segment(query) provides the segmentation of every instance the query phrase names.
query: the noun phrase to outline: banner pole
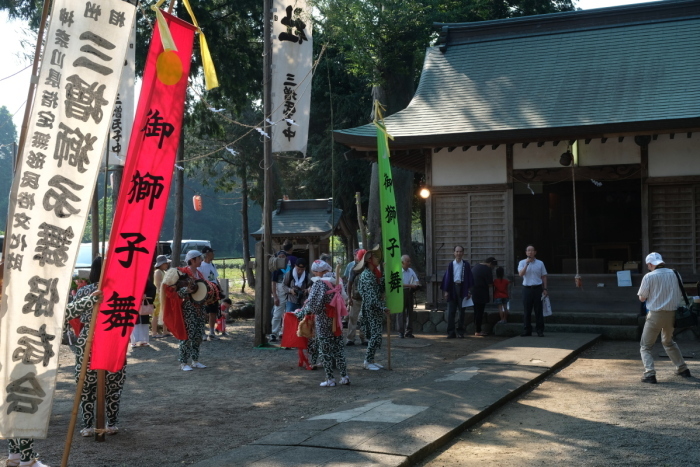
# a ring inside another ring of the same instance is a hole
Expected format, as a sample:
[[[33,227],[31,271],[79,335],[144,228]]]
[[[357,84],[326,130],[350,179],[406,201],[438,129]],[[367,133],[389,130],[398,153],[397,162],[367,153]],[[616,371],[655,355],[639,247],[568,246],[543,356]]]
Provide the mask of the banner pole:
[[[37,70],[40,59],[44,32],[51,2],[50,0],[45,0],[43,5],[42,16],[40,26],[38,33],[31,78],[25,106],[25,111],[21,130],[16,162],[15,167],[19,167],[20,163],[19,159],[22,154],[28,130],[28,122],[30,117],[33,104],[34,92],[38,82]]]
[[[387,314],[387,346],[388,354],[387,367],[390,371],[392,369],[391,362],[391,314]]]
[[[29,88],[25,105],[25,111],[21,128],[19,142],[14,156],[13,173],[13,180],[16,171],[20,164],[20,159],[24,146],[28,129],[28,122],[30,117],[34,94],[35,89],[38,82],[37,70],[41,51],[42,40],[46,24],[51,0],[45,0],[38,34]],[[4,242],[2,248],[2,258],[6,257],[5,255],[8,242]],[[8,208],[7,215],[7,220],[6,225],[10,225],[9,219],[10,211]]]
[[[83,355],[83,359],[75,396],[65,445],[61,465],[61,467],[67,467],[68,460],[70,453],[71,446],[76,423],[81,396],[84,385],[92,347],[96,322],[100,304],[102,300],[101,297],[93,307],[88,335]],[[101,269],[100,280],[98,284],[98,290],[101,290],[101,283],[106,263],[103,259]]]

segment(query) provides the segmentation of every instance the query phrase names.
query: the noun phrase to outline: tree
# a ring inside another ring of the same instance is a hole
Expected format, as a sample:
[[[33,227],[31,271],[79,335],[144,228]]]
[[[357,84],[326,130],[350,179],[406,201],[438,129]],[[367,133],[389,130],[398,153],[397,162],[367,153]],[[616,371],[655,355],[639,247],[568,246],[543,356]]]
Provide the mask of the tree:
[[[17,141],[17,132],[10,113],[6,107],[2,106],[0,109],[0,230],[5,231],[8,209],[8,203],[9,195],[13,179],[13,172],[15,152],[15,145]]]

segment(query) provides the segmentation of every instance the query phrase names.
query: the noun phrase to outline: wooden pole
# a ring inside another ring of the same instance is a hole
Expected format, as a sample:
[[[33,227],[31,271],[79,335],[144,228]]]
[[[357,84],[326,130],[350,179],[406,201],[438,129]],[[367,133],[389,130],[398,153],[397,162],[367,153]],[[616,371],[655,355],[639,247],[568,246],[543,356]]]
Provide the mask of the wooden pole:
[[[34,94],[38,81],[37,71],[41,55],[41,48],[44,32],[51,2],[49,0],[45,0],[43,7],[42,16],[38,33],[31,78],[25,106],[25,111],[20,135],[19,148],[15,167],[19,167],[21,163],[21,159],[28,130],[28,123],[33,105]]]
[[[390,371],[392,369],[391,362],[391,315],[390,312],[387,316],[387,350],[388,352],[387,367]]]
[[[272,223],[273,198],[272,181],[273,163],[271,141],[270,137],[264,137],[264,191],[262,253],[260,257],[255,260],[267,265],[267,256],[272,254]],[[271,99],[271,67],[272,63],[271,30],[271,0],[264,0],[264,62],[263,66],[264,102],[264,115],[267,120],[271,117],[272,104]],[[268,277],[260,276],[261,286],[258,290],[262,290],[262,295],[260,315],[264,318],[263,326],[267,325],[267,321],[272,303],[271,296],[271,282]],[[256,338],[256,345],[262,345],[267,342],[263,331],[260,333],[256,332],[256,337],[260,336],[262,340],[259,344]],[[271,126],[265,126],[269,135],[273,134]]]
[[[21,163],[21,157],[28,129],[28,123],[31,113],[35,88],[38,82],[37,70],[41,54],[41,50],[42,40],[49,10],[50,4],[50,0],[45,0],[42,12],[42,16],[38,33],[34,59],[25,109],[20,135],[19,145],[15,147],[15,155],[13,163],[13,179],[17,169]],[[2,251],[2,258],[5,258],[5,252],[7,248],[8,242],[3,242]],[[10,226],[10,211],[8,208],[6,226]]]
[[[83,359],[80,373],[75,395],[64,451],[62,459],[61,467],[67,467],[68,463],[73,435],[75,428],[82,392],[84,386],[87,370],[89,363],[94,335],[95,325],[99,311],[100,299],[93,307],[88,335],[83,355]],[[101,278],[97,289],[101,291],[101,282],[103,275],[106,262],[102,261],[102,269]]]
[[[106,370],[97,370],[97,380],[96,403],[95,432],[94,437],[95,441],[101,442],[105,442],[105,435],[104,431],[105,427],[105,411],[106,381]]]

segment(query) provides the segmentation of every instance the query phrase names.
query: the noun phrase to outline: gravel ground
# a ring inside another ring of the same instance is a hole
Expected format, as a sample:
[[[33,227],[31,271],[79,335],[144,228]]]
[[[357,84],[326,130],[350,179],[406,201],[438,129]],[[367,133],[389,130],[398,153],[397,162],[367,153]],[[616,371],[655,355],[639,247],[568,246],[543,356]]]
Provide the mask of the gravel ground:
[[[464,432],[445,447],[418,465],[428,467],[448,467],[477,464],[484,466],[541,466],[584,465],[601,466],[622,465],[645,466],[649,465],[700,466],[700,378],[685,379],[677,376],[668,358],[657,358],[662,349],[658,342],[655,348],[658,385],[639,383],[643,370],[637,344],[633,342],[605,342],[598,344],[584,353],[574,362],[517,400],[507,404],[478,425]],[[679,343],[693,375],[700,376],[700,342]]]
[[[240,321],[226,327],[232,336],[216,341],[203,343],[200,360],[210,368],[182,373],[177,362],[177,342],[174,338],[151,340],[151,346],[132,349],[128,354],[127,377],[122,399],[118,436],[108,436],[103,444],[74,434],[69,463],[70,467],[179,466],[201,461],[223,450],[230,450],[271,433],[288,423],[331,411],[338,405],[408,384],[411,380],[467,354],[485,348],[505,338],[497,337],[456,339],[448,340],[441,335],[420,335],[415,339],[392,338],[392,371],[362,371],[365,347],[346,347],[351,385],[320,389],[319,384],[324,378],[323,371],[308,371],[297,368],[297,350],[253,349],[253,321]],[[68,347],[61,346],[59,374],[48,439],[36,440],[35,447],[45,462],[54,467],[60,465],[75,391],[73,376],[74,355]],[[386,341],[377,356],[377,362],[386,364]]]

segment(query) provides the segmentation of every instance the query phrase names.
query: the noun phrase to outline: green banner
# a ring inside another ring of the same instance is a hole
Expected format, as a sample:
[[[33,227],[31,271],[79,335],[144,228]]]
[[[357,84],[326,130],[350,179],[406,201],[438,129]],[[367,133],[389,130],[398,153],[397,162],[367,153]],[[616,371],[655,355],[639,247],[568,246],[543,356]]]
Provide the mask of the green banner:
[[[384,124],[381,114],[380,104],[375,100],[375,118],[374,123],[377,127],[378,166],[382,235],[382,239],[384,266],[386,305],[392,314],[402,312],[404,303],[401,257],[402,253],[398,228],[397,212],[391,167],[389,160],[390,154],[388,142],[389,135]]]

